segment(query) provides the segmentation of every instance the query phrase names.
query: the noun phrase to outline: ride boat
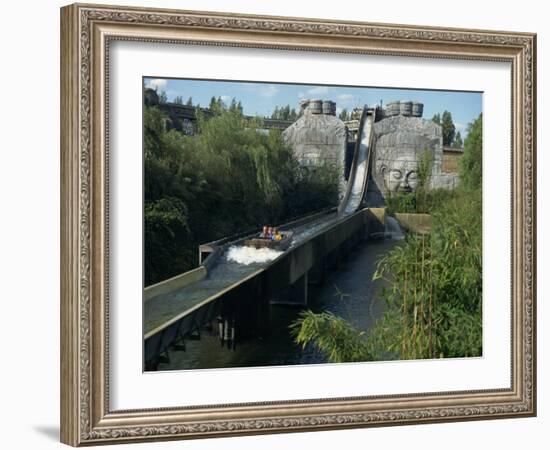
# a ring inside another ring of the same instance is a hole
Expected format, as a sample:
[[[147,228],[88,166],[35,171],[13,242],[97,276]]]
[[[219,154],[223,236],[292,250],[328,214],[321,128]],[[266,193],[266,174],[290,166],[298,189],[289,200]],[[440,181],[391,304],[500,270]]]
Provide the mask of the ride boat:
[[[293,233],[292,231],[279,231],[281,238],[280,240],[273,239],[270,237],[256,237],[245,240],[245,246],[257,248],[257,249],[264,248],[268,248],[280,251],[285,251],[290,245],[292,241]]]

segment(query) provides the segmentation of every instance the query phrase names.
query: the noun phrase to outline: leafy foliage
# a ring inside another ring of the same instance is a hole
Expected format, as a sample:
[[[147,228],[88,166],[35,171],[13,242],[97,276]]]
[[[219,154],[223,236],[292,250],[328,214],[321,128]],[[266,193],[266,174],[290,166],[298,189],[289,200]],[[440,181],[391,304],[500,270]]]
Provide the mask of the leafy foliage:
[[[428,187],[433,165],[433,156],[429,149],[425,149],[422,154],[421,160],[420,161],[418,167],[419,188],[423,188],[425,189]]]
[[[234,102],[227,108],[220,99],[214,98],[211,103],[218,109],[212,118],[206,119],[198,110],[198,134],[189,137],[174,129],[167,131],[165,126],[166,118],[157,107],[146,107],[144,112],[145,228],[145,284],[149,285],[195,267],[198,263],[197,245],[269,223],[274,224],[336,203],[338,192],[337,178],[334,169],[328,166],[309,171],[300,168],[289,147],[284,144],[280,131],[273,130],[266,134],[257,131],[262,125],[261,120],[251,121],[242,116],[240,102]]]
[[[453,197],[456,194],[447,189],[428,189],[420,186],[415,192],[397,195],[386,199],[387,206],[386,213],[392,215],[396,213],[431,213],[443,203]]]
[[[328,312],[314,313],[311,311],[302,311],[300,315],[299,319],[292,324],[290,330],[296,342],[304,348],[311,343],[319,350],[326,355],[330,362],[356,362],[368,360],[372,358],[366,347],[363,337],[363,333],[354,328],[351,324],[342,318]]]
[[[447,146],[451,145],[454,139],[456,130],[453,121],[451,113],[448,111],[444,111],[441,117],[441,123],[443,138],[443,145]]]
[[[276,106],[271,116],[272,119],[285,120],[296,120],[298,116],[297,112],[293,107],[291,110],[290,105],[286,104],[288,105],[282,107]]]
[[[459,162],[459,172],[461,183],[466,189],[480,189],[482,185],[482,141],[483,121],[481,113],[476,120],[468,125],[468,135],[464,142],[464,153]]]
[[[479,356],[482,350],[481,196],[479,191],[456,191],[432,210],[432,230],[428,236],[408,235],[403,245],[397,246],[380,260],[374,279],[385,279],[389,287],[383,289],[381,298],[386,304],[385,313],[375,324],[368,334],[361,333],[343,319],[327,312],[316,314],[310,311],[303,313],[290,329],[299,345],[313,345],[323,352],[331,362],[359,361],[389,359],[413,359]]]
[[[385,316],[375,325],[371,344],[378,343],[378,348],[371,348],[371,352],[391,351],[401,359],[470,356],[481,355],[481,295],[482,291],[481,228],[481,196],[479,191],[458,191],[432,212],[432,230],[428,236],[408,235],[405,244],[394,249],[380,261],[375,277],[384,278],[390,283],[390,288],[385,290],[383,296],[388,306]]]
[[[442,127],[443,141],[443,146],[450,146],[454,143],[456,130],[455,126],[453,122],[452,115],[449,111],[445,111],[441,114],[437,113],[432,117],[432,121]]]
[[[350,114],[346,108],[343,108],[340,113],[339,115],[339,119],[343,121],[347,121],[350,120]]]
[[[455,148],[462,148],[463,146],[463,140],[460,131],[457,131],[455,138],[452,144],[452,147]]]

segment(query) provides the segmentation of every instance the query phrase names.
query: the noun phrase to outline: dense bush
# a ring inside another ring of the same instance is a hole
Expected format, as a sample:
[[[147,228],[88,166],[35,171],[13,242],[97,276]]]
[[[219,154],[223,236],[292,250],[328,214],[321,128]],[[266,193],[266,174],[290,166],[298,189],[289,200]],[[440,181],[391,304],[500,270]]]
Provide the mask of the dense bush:
[[[416,191],[411,193],[401,194],[386,199],[387,206],[386,213],[392,215],[396,213],[430,213],[435,210],[441,205],[453,198],[456,194],[451,190],[440,188],[441,189],[425,190],[420,188]]]
[[[165,131],[166,118],[157,107],[146,107],[144,115],[144,141],[145,151],[144,166],[145,204],[144,209],[145,231],[145,284],[149,285],[190,269],[198,265],[198,244],[207,242],[266,224],[275,224],[311,211],[333,205],[337,202],[338,190],[336,171],[330,167],[321,167],[314,171],[303,170],[298,165],[289,147],[283,143],[281,132],[273,130],[268,133],[259,132],[262,123],[246,121],[238,109],[228,110],[221,108],[214,117],[207,120],[199,115],[198,132],[195,136],[187,136],[175,130]]]
[[[373,329],[368,343],[371,354],[379,354],[389,351],[400,359],[475,356],[481,355],[482,258],[481,239],[481,199],[478,191],[457,191],[454,196],[432,211],[432,230],[428,236],[409,235],[403,245],[397,247],[381,260],[375,277],[386,278],[390,287],[384,290],[382,297],[387,303],[386,312]]]
[[[331,362],[391,359],[410,359],[479,356],[482,350],[482,295],[481,198],[479,190],[471,191],[462,190],[455,192],[436,208],[432,209],[432,230],[428,236],[408,235],[404,243],[396,247],[380,260],[374,279],[385,278],[389,287],[383,289],[380,300],[386,302],[386,311],[367,335],[358,331],[343,319],[326,312],[321,314],[306,313],[290,328],[297,342],[303,346],[312,344],[325,353]]]
[[[482,185],[482,151],[483,125],[482,114],[476,120],[468,125],[468,135],[464,142],[464,153],[459,162],[459,170],[461,183],[465,189],[481,189]]]

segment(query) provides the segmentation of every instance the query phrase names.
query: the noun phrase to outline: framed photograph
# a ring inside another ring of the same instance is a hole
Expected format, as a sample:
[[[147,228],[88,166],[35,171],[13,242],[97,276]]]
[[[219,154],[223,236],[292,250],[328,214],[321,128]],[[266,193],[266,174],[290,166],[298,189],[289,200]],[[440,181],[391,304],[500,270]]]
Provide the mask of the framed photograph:
[[[76,4],[61,8],[61,232],[61,441],[69,445],[83,445],[532,416],[536,414],[535,264],[536,36],[530,33],[458,29]]]

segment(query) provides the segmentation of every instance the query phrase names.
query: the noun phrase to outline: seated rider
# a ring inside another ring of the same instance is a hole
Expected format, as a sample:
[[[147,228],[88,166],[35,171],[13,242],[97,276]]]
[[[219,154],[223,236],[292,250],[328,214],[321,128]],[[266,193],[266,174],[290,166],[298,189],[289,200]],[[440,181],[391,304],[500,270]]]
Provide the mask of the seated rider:
[[[262,231],[259,236],[261,238],[268,238],[268,226],[264,225]]]

